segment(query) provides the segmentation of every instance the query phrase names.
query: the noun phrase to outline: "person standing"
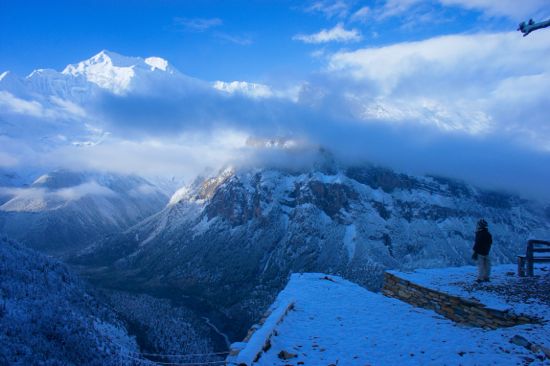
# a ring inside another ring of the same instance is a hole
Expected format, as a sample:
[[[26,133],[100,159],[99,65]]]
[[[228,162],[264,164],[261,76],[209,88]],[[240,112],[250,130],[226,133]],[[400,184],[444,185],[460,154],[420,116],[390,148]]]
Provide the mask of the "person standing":
[[[480,219],[477,224],[475,236],[475,241],[473,249],[474,253],[473,252],[472,258],[477,261],[478,271],[478,275],[477,282],[489,282],[490,272],[490,264],[489,253],[491,248],[492,240],[492,236],[489,231],[487,222],[483,219]]]

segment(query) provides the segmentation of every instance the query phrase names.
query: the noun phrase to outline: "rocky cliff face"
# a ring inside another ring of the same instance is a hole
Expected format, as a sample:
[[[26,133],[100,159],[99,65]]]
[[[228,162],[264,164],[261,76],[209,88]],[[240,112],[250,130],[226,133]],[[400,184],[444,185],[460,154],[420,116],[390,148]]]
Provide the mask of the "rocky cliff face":
[[[251,169],[244,171],[225,171],[217,177],[198,181],[177,193],[165,209],[122,234],[111,238],[78,259],[81,264],[110,267],[100,275],[103,281],[127,285],[131,283],[142,289],[166,289],[198,298],[225,315],[237,333],[244,331],[250,323],[268,304],[292,272],[322,272],[338,274],[370,288],[380,288],[383,270],[389,268],[409,269],[413,268],[463,265],[469,262],[476,221],[483,216],[488,221],[495,240],[492,256],[495,262],[510,262],[521,251],[527,238],[533,236],[549,237],[550,223],[543,208],[514,196],[481,190],[463,183],[437,177],[414,177],[373,166],[343,167],[330,166],[301,172],[264,169]]]

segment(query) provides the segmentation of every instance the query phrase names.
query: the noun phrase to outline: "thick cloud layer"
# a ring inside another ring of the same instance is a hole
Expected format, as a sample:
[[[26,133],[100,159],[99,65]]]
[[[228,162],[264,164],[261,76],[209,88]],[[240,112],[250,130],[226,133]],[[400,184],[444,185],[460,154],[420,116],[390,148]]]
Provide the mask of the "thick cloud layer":
[[[243,92],[218,90],[209,83],[194,80],[187,84],[184,79],[148,84],[146,89],[121,95],[103,92],[79,114],[85,113],[92,139],[81,143],[59,144],[31,158],[44,165],[102,169],[145,174],[190,177],[208,167],[215,169],[227,163],[258,162],[256,151],[245,143],[249,137],[284,137],[305,142],[310,146],[324,145],[346,163],[369,161],[391,166],[406,172],[438,174],[461,178],[486,187],[519,191],[531,197],[550,199],[550,125],[549,120],[550,94],[547,87],[550,80],[550,33],[539,32],[525,39],[517,33],[469,34],[438,37],[416,42],[405,42],[382,47],[340,51],[327,55],[324,67],[293,88],[270,86],[274,93],[252,98]],[[10,103],[12,114],[19,108],[32,114],[39,110],[36,104],[2,93],[2,104]],[[9,165],[30,160],[21,156],[16,143],[7,141],[0,157]],[[264,159],[296,162],[296,155],[284,153],[275,157],[263,155]],[[283,90],[299,90],[287,96]],[[305,154],[304,150],[294,150],[296,154]]]

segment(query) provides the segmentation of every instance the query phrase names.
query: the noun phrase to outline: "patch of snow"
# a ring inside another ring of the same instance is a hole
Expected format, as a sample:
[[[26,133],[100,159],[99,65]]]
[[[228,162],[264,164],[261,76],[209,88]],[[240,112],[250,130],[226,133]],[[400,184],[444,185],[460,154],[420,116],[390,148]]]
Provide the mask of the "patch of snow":
[[[32,183],[35,184],[45,184],[50,178],[51,177],[47,174],[43,174]]]
[[[0,191],[14,195],[14,197],[0,207],[0,211],[13,212],[38,212],[46,210],[53,210],[58,209],[69,202],[78,200],[86,196],[115,196],[116,194],[110,189],[93,181],[89,181],[78,185],[49,190],[42,188],[1,188]],[[46,174],[35,180],[35,184],[43,184],[47,182],[50,177]]]
[[[237,358],[232,361],[238,364],[243,363],[251,366],[256,357],[262,350],[267,339],[271,337],[277,326],[283,319],[290,307],[293,306],[294,300],[287,298],[275,302],[269,309],[270,314],[260,328],[258,328],[246,343],[246,347],[241,350]]]
[[[233,81],[231,82],[217,81],[212,84],[213,88],[230,94],[241,94],[249,97],[256,98],[267,98],[273,96],[273,92],[269,86],[263,84],[253,83],[242,81]]]
[[[349,263],[353,258],[355,253],[356,245],[355,239],[356,237],[356,229],[355,225],[352,224],[347,226],[343,240],[345,248],[346,248],[348,253]]]
[[[205,215],[197,224],[193,229],[193,237],[202,235],[208,231],[211,225],[211,221],[209,221],[207,215]]]
[[[145,59],[145,63],[151,66],[151,70],[154,71],[155,69],[159,69],[163,71],[167,71],[168,65],[168,61],[162,58],[158,57],[149,57]]]
[[[86,79],[102,88],[110,90],[116,94],[121,94],[128,89],[131,81],[135,74],[133,62],[129,58],[103,51],[90,59],[79,63],[75,65],[69,65],[63,70],[63,74],[75,76],[84,75]]]

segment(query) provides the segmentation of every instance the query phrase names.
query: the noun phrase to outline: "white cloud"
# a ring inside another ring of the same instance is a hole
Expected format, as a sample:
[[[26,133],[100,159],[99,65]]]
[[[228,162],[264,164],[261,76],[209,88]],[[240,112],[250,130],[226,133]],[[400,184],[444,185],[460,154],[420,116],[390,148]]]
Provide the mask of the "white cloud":
[[[221,40],[239,45],[243,46],[247,46],[253,44],[253,40],[250,36],[244,35],[235,35],[222,32],[218,32],[214,34],[214,36]]]
[[[547,0],[485,0],[439,0],[440,3],[447,6],[459,6],[468,9],[481,11],[490,16],[505,16],[519,21],[522,20],[527,20],[523,18],[535,17],[543,12],[542,16],[546,16],[550,15],[550,2]]]
[[[0,168],[3,168],[17,166],[19,162],[19,160],[17,157],[13,156],[12,155],[5,152],[0,151]]]
[[[425,1],[426,0],[387,0],[383,7],[380,9],[378,9],[378,18],[381,19],[400,15],[408,11],[416,5]]]
[[[519,186],[528,191],[547,192],[548,173],[543,172],[541,180],[533,181],[528,179],[550,160],[548,116],[550,67],[546,61],[550,50],[550,32],[541,32],[527,39],[514,32],[436,37],[418,42],[407,42],[381,47],[331,53],[328,47],[321,60],[327,60],[326,73],[314,73],[292,93],[293,97],[280,98],[278,87],[262,84],[251,88],[257,97],[251,98],[244,93],[252,84],[240,82],[221,84],[217,91],[209,82],[192,83],[182,88],[168,87],[164,79],[154,80],[148,85],[148,93],[132,93],[122,96],[105,93],[89,105],[77,131],[73,121],[44,121],[40,113],[21,119],[33,136],[17,135],[20,120],[7,113],[1,115],[8,133],[0,136],[0,163],[3,154],[23,169],[39,166],[43,172],[58,168],[78,170],[99,170],[155,176],[191,179],[207,167],[217,168],[235,160],[250,161],[253,154],[245,142],[249,136],[271,137],[289,136],[325,146],[330,149],[409,171],[409,166],[421,166],[415,172],[433,172],[467,178],[486,177],[486,181]],[[17,99],[11,95],[0,94],[0,103],[14,105],[23,112],[42,104]],[[79,113],[73,106],[51,100],[40,99],[51,108]],[[79,196],[77,191],[62,192],[67,197]],[[88,128],[81,132],[86,122],[101,129]]]
[[[9,113],[25,116],[46,119],[59,119],[79,117],[80,118],[85,116],[86,114],[83,108],[74,103],[55,96],[50,97],[48,101],[43,104],[36,100],[28,100],[17,97],[7,91],[0,90],[0,108]]]
[[[207,132],[173,134],[172,138],[166,136],[159,138],[148,137],[141,139],[118,138],[110,137],[101,144],[87,147],[77,146],[63,146],[48,153],[47,161],[56,161],[58,165],[72,170],[109,171],[127,174],[138,174],[144,176],[157,176],[170,177],[174,176],[186,179],[191,179],[208,167],[217,169],[232,160],[236,159],[243,154],[242,150],[246,145],[248,134],[226,129]]]
[[[141,197],[145,195],[149,195],[158,194],[160,189],[153,185],[145,184],[143,184],[129,191],[129,195],[136,197]]]
[[[529,18],[546,17],[550,16],[550,3],[546,0],[481,0],[437,0],[433,1],[423,0],[388,0],[382,5],[372,9],[372,14],[375,20],[382,20],[393,17],[403,17],[407,23],[414,23],[427,20],[436,21],[439,16],[434,17],[429,14],[433,12],[435,3],[445,7],[459,7],[467,10],[478,11],[484,15],[489,17],[502,16],[518,21],[518,22]]]
[[[184,29],[197,32],[203,32],[211,28],[220,26],[224,23],[221,19],[217,18],[186,18],[176,17],[174,19],[174,23],[179,26],[182,26]]]
[[[356,29],[346,30],[341,22],[334,27],[330,29],[323,29],[317,33],[311,34],[300,34],[296,35],[291,39],[301,41],[305,43],[311,43],[315,44],[331,42],[353,42],[360,41],[362,38],[360,31]]]
[[[230,94],[238,93],[255,98],[265,98],[272,97],[274,94],[271,88],[267,85],[242,81],[235,81],[229,82],[217,81],[213,83],[213,87],[218,90],[226,92]]]
[[[72,187],[68,187],[54,190],[50,190],[43,188],[34,188],[36,187],[24,188],[0,187],[0,194],[13,197],[9,201],[0,206],[0,210],[10,212],[37,212],[45,210],[55,210],[72,201],[76,201],[86,196],[112,196],[116,194],[112,190],[93,181],[89,181]]]
[[[116,194],[110,189],[106,187],[101,185],[94,181],[83,183],[76,186],[64,188],[59,189],[51,192],[51,194],[57,196],[66,201],[73,201],[78,200],[86,196],[91,195],[112,196]]]
[[[371,10],[369,6],[363,6],[357,10],[351,15],[350,20],[352,21],[365,22],[370,14],[371,14]]]
[[[286,88],[282,88],[276,89],[271,86],[264,84],[242,81],[233,81],[229,82],[219,81],[215,81],[212,85],[214,89],[221,91],[230,95],[241,95],[255,99],[276,98],[284,99],[296,102],[300,91],[300,85],[296,85]]]
[[[373,121],[382,121],[395,124],[410,123],[435,127],[444,132],[456,132],[476,135],[489,132],[494,126],[493,119],[482,110],[480,108],[479,104],[474,101],[464,100],[455,100],[452,106],[441,100],[434,98],[420,96],[418,97],[410,97],[405,99],[399,98],[375,98],[374,100],[366,102],[361,102],[360,111],[360,115],[364,120]]]
[[[471,134],[483,134],[507,131],[512,134],[518,132],[518,139],[527,138],[532,142],[535,135],[538,149],[550,150],[550,131],[542,127],[550,98],[547,90],[550,68],[547,57],[550,52],[550,33],[540,34],[538,39],[527,40],[514,33],[496,33],[492,34],[458,35],[437,37],[417,42],[406,42],[383,47],[337,52],[330,57],[327,70],[330,74],[349,77],[368,86],[354,90],[350,102],[355,106],[357,113],[367,120],[431,124],[445,131],[459,131]],[[503,115],[502,109],[511,111]]]
[[[46,109],[39,102],[35,101],[28,101],[17,97],[8,92],[4,91],[0,91],[0,107],[4,108],[8,111],[14,113],[26,115],[36,117],[46,117]]]
[[[344,18],[349,12],[350,5],[347,1],[337,0],[324,0],[322,1],[316,1],[306,8],[306,12],[319,12],[325,15],[328,19],[335,17]]]
[[[310,55],[311,57],[316,58],[323,58],[325,56],[326,52],[327,51],[323,48],[319,49],[317,49],[311,52]]]
[[[85,117],[86,113],[84,109],[78,105],[70,101],[63,99],[60,98],[56,96],[51,96],[50,99],[52,103],[68,114],[78,117]]]

